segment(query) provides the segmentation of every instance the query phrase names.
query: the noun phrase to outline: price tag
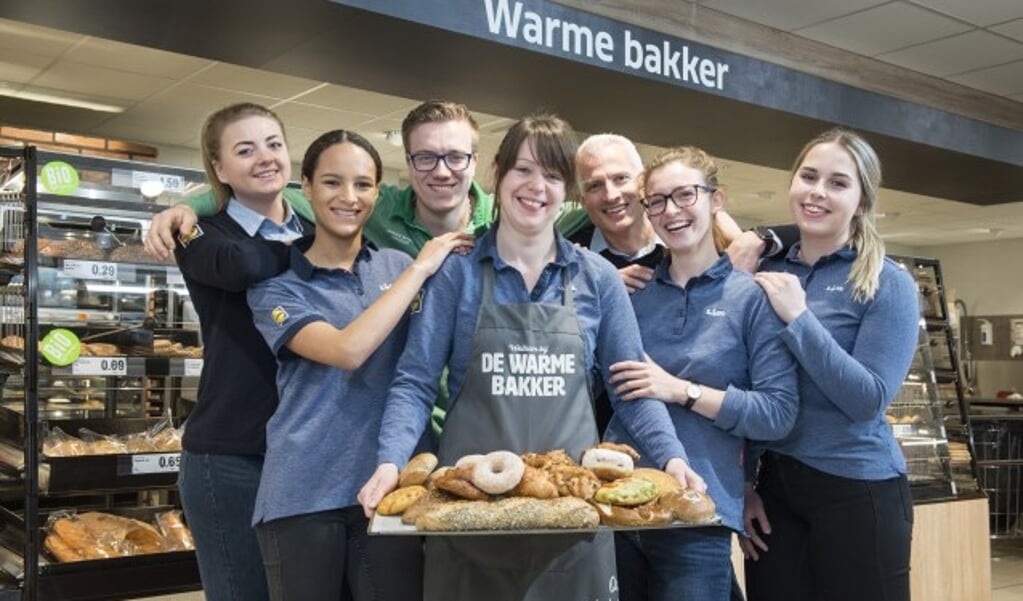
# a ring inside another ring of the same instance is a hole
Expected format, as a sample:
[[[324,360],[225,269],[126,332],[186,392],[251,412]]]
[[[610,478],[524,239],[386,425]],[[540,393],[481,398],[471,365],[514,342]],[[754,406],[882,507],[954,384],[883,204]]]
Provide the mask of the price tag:
[[[203,364],[203,359],[184,359],[184,375],[187,377],[197,377],[201,375]]]
[[[79,357],[72,365],[72,375],[93,376],[122,376],[127,375],[127,364],[128,362],[126,357]]]
[[[168,269],[166,279],[168,286],[175,286],[179,285],[183,287],[184,283],[183,275],[178,270],[174,269]]]
[[[185,181],[183,177],[179,176],[140,171],[132,171],[132,187],[137,188],[141,188],[142,184],[146,182],[158,182],[162,187],[161,192],[168,192],[178,194],[183,193],[185,186]]]
[[[175,473],[179,471],[181,462],[181,453],[163,453],[161,454],[141,454],[132,456],[131,475],[163,473]]]
[[[914,426],[910,424],[893,424],[892,427],[894,435],[897,438],[906,437],[912,435]]]
[[[63,274],[73,278],[82,279],[105,280],[118,280],[118,265],[115,263],[90,261],[74,260],[68,259],[63,262],[62,270]]]

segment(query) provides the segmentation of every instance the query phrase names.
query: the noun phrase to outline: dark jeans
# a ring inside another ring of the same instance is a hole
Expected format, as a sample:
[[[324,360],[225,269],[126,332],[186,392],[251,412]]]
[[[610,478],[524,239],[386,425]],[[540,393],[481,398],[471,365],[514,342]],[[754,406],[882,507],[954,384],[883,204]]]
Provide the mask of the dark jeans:
[[[742,600],[742,595],[736,583],[733,587],[734,576],[731,560],[731,530],[723,527],[638,531],[618,531],[615,537],[620,601],[717,601]]]
[[[909,572],[913,508],[907,480],[904,476],[880,481],[849,479],[825,473],[787,456],[767,454],[756,485],[773,532],[763,536],[768,547],[759,560],[746,562],[747,595],[750,601],[906,601],[910,599]]]
[[[337,601],[343,598],[358,601],[422,601],[423,557],[421,538],[412,536],[368,536],[368,521],[359,505],[333,510],[278,519],[256,525],[256,530],[263,555],[272,601]]]
[[[268,599],[265,574],[257,540],[251,522],[263,461],[262,456],[196,454],[185,451],[182,455],[178,484],[186,520],[194,538],[201,579],[207,601],[262,601]]]

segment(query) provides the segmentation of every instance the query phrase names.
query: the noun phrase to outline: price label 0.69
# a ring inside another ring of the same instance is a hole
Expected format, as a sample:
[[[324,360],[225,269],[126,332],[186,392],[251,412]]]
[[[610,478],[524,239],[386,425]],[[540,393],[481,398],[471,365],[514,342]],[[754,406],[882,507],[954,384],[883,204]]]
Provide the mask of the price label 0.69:
[[[79,357],[72,365],[72,375],[91,376],[122,376],[127,375],[128,360],[124,357]]]
[[[108,280],[118,280],[118,263],[75,260],[64,260],[62,271],[64,275],[79,279]]]
[[[132,456],[131,475],[163,473],[176,473],[180,470],[181,457],[181,453],[163,453],[159,454],[140,454]]]

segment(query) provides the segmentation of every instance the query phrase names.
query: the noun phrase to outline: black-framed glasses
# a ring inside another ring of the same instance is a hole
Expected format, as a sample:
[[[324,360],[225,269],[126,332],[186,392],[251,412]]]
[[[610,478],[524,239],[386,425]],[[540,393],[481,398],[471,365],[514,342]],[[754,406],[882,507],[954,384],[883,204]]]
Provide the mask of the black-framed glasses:
[[[645,207],[649,216],[657,216],[661,214],[666,210],[669,198],[677,208],[682,209],[690,207],[697,201],[700,189],[707,193],[713,193],[716,188],[695,184],[691,184],[678,187],[671,191],[668,195],[656,194],[648,196],[641,201]]]
[[[473,156],[473,153],[451,152],[444,154],[438,154],[430,152],[416,152],[418,153],[408,154],[407,158],[411,164],[414,170],[421,172],[430,172],[435,169],[440,161],[443,161],[449,170],[453,172],[461,172],[468,168]]]

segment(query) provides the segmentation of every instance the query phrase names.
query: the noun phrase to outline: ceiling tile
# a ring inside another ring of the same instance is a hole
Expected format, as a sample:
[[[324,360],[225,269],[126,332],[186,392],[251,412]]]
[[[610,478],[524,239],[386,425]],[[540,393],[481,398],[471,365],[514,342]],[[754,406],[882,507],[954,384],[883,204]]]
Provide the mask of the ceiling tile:
[[[1018,0],[912,0],[914,3],[925,6],[982,27],[1004,22],[1023,17],[1023,3]]]
[[[85,39],[82,43],[69,50],[63,58],[70,61],[147,75],[177,79],[185,77],[206,67],[216,64],[214,61],[91,37]]]
[[[881,55],[876,58],[925,73],[940,76],[947,76],[992,66],[1023,58],[1023,43],[1017,43],[982,30],[975,30],[970,32]]]
[[[288,99],[317,86],[320,82],[223,63],[218,63],[213,66],[202,71],[189,79],[190,83],[200,84],[218,88],[280,99]]]
[[[987,69],[979,70],[958,76],[951,77],[952,80],[962,84],[999,95],[1008,96],[1015,94],[1023,94],[1023,60]]]
[[[25,52],[12,53],[6,51],[0,59],[0,83],[29,83],[35,78],[42,73],[45,68],[53,62],[53,58],[44,55]]]
[[[358,126],[373,119],[372,115],[347,111],[331,109],[295,102],[287,102],[273,108],[289,130],[292,127],[298,127],[318,132],[317,135],[333,129],[354,129],[361,132]]]
[[[47,28],[39,27],[0,18],[0,54],[6,56],[10,53],[26,52],[55,58],[61,55],[84,37],[79,35]]]
[[[743,0],[706,0],[700,3],[709,8],[737,16],[744,19],[786,31],[790,31],[885,3],[884,0],[817,0],[811,3],[804,0],[775,0],[770,2]]]
[[[61,60],[49,68],[36,79],[32,84],[52,89],[91,95],[125,103],[134,103],[150,96],[166,88],[174,82],[170,79],[125,72],[110,68],[87,65]]]
[[[419,104],[419,101],[336,85],[330,84],[314,90],[301,96],[295,100],[302,103],[330,108],[382,116],[395,112],[400,112],[402,119],[407,111]]]
[[[1017,20],[989,28],[990,30],[1023,42],[1023,19],[1017,19]]]
[[[955,20],[909,4],[897,2],[880,6],[798,30],[793,33],[839,48],[867,56],[871,56],[964,32],[972,28],[967,25]]]

